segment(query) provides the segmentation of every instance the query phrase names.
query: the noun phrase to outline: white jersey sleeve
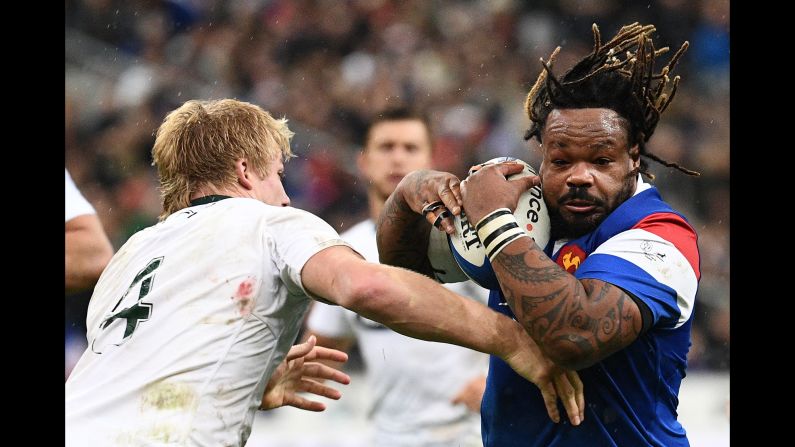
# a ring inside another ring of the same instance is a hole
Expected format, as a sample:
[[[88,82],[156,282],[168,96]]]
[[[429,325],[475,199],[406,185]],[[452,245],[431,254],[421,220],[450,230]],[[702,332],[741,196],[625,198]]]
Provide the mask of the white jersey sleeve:
[[[355,313],[340,306],[329,305],[317,301],[313,305],[306,323],[308,329],[322,336],[333,338],[347,338],[356,336],[352,323]],[[355,225],[340,236],[369,262],[378,262],[378,254],[375,242],[375,224],[370,220],[366,220]]]
[[[327,247],[338,245],[349,246],[330,225],[318,217],[308,212],[295,208],[285,208],[278,218],[269,221],[267,231],[271,238],[270,242],[274,248],[274,259],[281,274],[281,279],[292,293],[303,294],[317,298],[304,288],[301,278],[301,272],[305,264],[313,255]],[[311,234],[311,240],[306,236]]]
[[[75,184],[68,171],[65,168],[65,221],[68,221],[78,216],[88,214],[96,214],[95,210],[91,204],[86,200]]]
[[[672,213],[655,213],[646,217],[629,230],[614,235],[593,251],[576,272],[577,278],[595,278],[620,286],[645,302],[652,313],[655,326],[673,329],[681,326],[690,319],[694,306],[699,277],[699,258],[696,233],[682,217]]]

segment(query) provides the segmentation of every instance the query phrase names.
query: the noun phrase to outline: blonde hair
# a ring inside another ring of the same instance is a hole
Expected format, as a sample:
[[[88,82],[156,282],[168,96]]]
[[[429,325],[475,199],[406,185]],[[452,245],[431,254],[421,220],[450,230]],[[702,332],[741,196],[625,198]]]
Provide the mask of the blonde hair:
[[[189,206],[191,194],[204,185],[223,187],[236,183],[235,162],[244,157],[253,167],[258,175],[265,176],[271,164],[280,157],[284,161],[293,156],[290,147],[290,140],[294,134],[287,126],[287,120],[274,118],[260,107],[249,103],[230,99],[206,101],[190,100],[168,114],[159,128],[152,151],[153,165],[157,166],[160,182],[163,210],[160,220],[181,209]]]

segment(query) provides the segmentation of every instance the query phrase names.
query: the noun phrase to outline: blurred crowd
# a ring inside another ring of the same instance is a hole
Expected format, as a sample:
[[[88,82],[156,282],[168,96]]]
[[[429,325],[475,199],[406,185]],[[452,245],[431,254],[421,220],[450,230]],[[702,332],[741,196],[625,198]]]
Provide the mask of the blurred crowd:
[[[552,70],[560,74],[592,47],[591,23],[597,22],[606,40],[622,26],[636,21],[657,25],[658,46],[670,46],[673,52],[687,39],[691,46],[676,69],[682,80],[674,101],[662,118],[648,147],[652,153],[703,173],[696,179],[650,162],[664,197],[687,216],[699,234],[702,278],[695,311],[689,370],[729,368],[730,225],[729,192],[729,0],[659,0],[642,3],[628,0],[313,0],[67,0],[65,15],[65,163],[78,186],[95,207],[116,250],[133,233],[156,222],[161,207],[150,152],[156,130],[166,113],[189,99],[235,98],[257,104],[278,117],[286,116],[295,135],[292,150],[299,155],[287,164],[286,188],[294,206],[315,212],[341,232],[366,217],[364,186],[357,184],[354,160],[366,121],[376,112],[393,103],[409,104],[428,113],[434,132],[436,167],[464,177],[469,166],[497,156],[515,156],[538,166],[536,143],[522,140],[529,123],[524,111],[524,97],[541,70],[539,58],[547,59],[557,45],[564,47]],[[66,299],[66,371],[85,346],[84,321],[88,295]]]

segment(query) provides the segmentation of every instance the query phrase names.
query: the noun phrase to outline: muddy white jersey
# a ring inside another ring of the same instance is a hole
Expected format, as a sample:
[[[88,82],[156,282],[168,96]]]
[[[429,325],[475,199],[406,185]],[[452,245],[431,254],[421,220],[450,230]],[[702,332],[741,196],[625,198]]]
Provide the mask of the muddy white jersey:
[[[469,411],[463,404],[452,406],[451,402],[466,383],[479,375],[485,375],[488,368],[488,355],[454,345],[418,340],[402,335],[342,307],[318,303],[314,304],[307,321],[307,328],[320,335],[337,338],[355,338],[362,354],[371,396],[369,413],[375,428],[374,446],[410,446],[415,447],[438,446],[480,446],[480,414]],[[352,227],[341,236],[369,261],[379,262],[375,226],[372,220],[367,220]],[[486,304],[488,297],[488,291],[469,281],[464,283],[445,284],[450,290]]]
[[[87,313],[88,347],[66,383],[65,416],[66,446],[158,445],[239,446],[246,442],[267,381],[295,340],[310,301],[299,277],[306,260],[324,248],[344,244],[335,230],[315,215],[294,208],[270,206],[250,198],[228,198],[211,203],[193,206],[172,214],[165,220],[132,236],[113,258],[95,288]]]

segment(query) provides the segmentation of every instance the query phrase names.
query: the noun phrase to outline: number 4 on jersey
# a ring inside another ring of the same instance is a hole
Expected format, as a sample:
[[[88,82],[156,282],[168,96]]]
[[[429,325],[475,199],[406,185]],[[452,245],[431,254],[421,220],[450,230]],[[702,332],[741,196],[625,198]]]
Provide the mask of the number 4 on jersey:
[[[126,341],[135,331],[141,321],[145,321],[149,319],[151,315],[153,304],[141,302],[151,290],[154,278],[154,272],[161,264],[164,258],[159,257],[149,261],[146,267],[137,273],[134,279],[123,295],[111,311],[112,314],[105,319],[100,325],[100,328],[104,330],[115,321],[121,319],[126,319],[126,326],[122,340],[116,346],[120,345]],[[131,305],[117,312],[117,309],[127,297],[132,289],[140,284],[140,286],[137,300]]]

